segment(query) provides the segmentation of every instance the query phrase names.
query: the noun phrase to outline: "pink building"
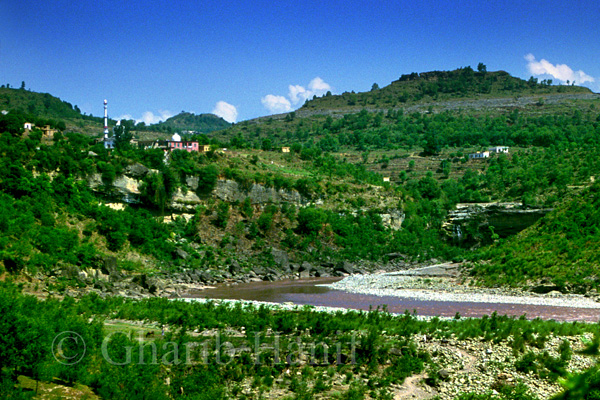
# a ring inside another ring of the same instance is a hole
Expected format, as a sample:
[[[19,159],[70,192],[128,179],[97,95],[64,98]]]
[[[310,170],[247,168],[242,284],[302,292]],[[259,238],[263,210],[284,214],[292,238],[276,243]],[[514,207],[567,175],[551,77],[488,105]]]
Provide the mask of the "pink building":
[[[174,150],[178,149],[181,150],[185,150],[189,152],[197,152],[199,151],[199,147],[198,142],[190,141],[167,141],[169,151],[170,150]]]

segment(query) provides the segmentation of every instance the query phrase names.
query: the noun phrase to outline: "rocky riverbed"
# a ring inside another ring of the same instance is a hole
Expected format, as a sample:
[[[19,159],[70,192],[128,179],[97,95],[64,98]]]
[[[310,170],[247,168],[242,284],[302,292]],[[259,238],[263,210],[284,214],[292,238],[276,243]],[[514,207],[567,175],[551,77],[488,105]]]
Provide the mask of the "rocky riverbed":
[[[594,298],[576,294],[563,294],[556,291],[540,294],[520,289],[502,288],[484,288],[465,285],[460,277],[458,264],[440,264],[431,266],[401,271],[348,276],[337,282],[326,284],[327,287],[352,293],[406,298],[420,300],[458,302],[492,303],[499,304],[524,304],[550,306],[600,309],[600,303]]]

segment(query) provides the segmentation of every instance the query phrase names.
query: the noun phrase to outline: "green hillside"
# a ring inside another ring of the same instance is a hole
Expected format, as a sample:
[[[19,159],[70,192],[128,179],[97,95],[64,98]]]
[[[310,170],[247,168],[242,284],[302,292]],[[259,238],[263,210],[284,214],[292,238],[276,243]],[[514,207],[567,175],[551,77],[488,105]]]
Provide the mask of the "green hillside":
[[[497,244],[484,251],[478,256],[485,261],[476,264],[472,273],[486,285],[507,285],[520,286],[525,285],[554,284],[558,290],[585,293],[588,289],[600,287],[600,184],[596,183],[570,197],[553,212],[540,220],[537,224],[513,237]]]
[[[473,243],[459,244],[449,241],[442,229],[446,216],[457,204],[496,201],[521,202],[524,207],[554,207],[578,186],[587,186],[593,177],[600,175],[600,162],[597,156],[600,131],[600,99],[584,88],[549,86],[548,82],[523,85],[507,74],[476,72],[463,69],[446,73],[437,72],[405,76],[389,87],[417,87],[424,82],[437,82],[443,96],[478,96],[488,78],[493,81],[486,99],[458,109],[428,111],[435,102],[421,98],[422,111],[398,108],[372,112],[365,108],[341,115],[293,113],[229,125],[217,116],[183,113],[158,126],[167,131],[149,132],[134,124],[132,133],[140,138],[164,135],[170,130],[191,130],[226,124],[227,128],[201,137],[215,150],[205,153],[176,152],[166,160],[162,150],[141,150],[123,142],[111,153],[88,138],[98,132],[88,127],[85,119],[65,118],[54,141],[42,140],[40,131],[21,138],[23,123],[30,118],[43,118],[44,113],[32,105],[36,115],[23,110],[21,105],[47,96],[22,90],[3,89],[12,104],[22,104],[0,118],[0,193],[7,220],[0,236],[0,256],[6,270],[30,270],[52,274],[54,265],[85,267],[91,258],[108,254],[118,256],[134,271],[188,268],[203,271],[223,279],[222,267],[236,260],[246,267],[273,265],[270,247],[285,251],[292,261],[322,263],[353,261],[385,262],[388,254],[401,253],[411,260],[464,259]],[[113,185],[118,181],[125,187],[123,175],[138,163],[153,173],[139,175],[138,199],[127,205]],[[302,200],[254,203],[248,198],[254,184],[265,190],[297,192]],[[468,154],[493,145],[510,145],[510,153],[478,161],[469,160]],[[216,184],[233,181],[246,195],[233,199],[213,194]],[[517,105],[488,108],[487,101],[507,100],[497,95],[508,82],[514,82],[508,101]],[[169,208],[174,195],[199,198],[184,211]],[[50,96],[50,115],[59,115],[59,108],[76,113],[75,108]],[[382,218],[402,214],[402,229],[392,229]],[[519,103],[519,95],[536,92],[533,103]],[[490,239],[490,232],[476,233],[478,247]],[[107,202],[120,202],[121,212],[101,205]],[[178,248],[191,256],[184,261],[176,256]],[[59,252],[47,244],[65,242]],[[290,146],[290,153],[282,153],[280,146]],[[92,190],[88,181],[102,181]],[[200,184],[192,188],[188,182],[196,179]],[[365,94],[372,97],[384,87]],[[17,219],[27,209],[25,220]],[[454,85],[464,81],[465,89]]]

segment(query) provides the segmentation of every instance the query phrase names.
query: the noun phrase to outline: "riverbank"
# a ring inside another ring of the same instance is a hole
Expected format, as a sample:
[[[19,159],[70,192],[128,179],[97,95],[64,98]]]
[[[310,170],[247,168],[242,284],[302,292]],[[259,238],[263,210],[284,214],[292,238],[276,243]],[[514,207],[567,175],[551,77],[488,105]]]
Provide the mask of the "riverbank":
[[[544,294],[538,294],[515,288],[484,288],[465,285],[459,277],[458,265],[448,264],[441,264],[433,266],[395,272],[388,272],[348,276],[339,281],[322,285],[329,288],[350,293],[386,297],[405,298],[415,300],[426,301],[484,303],[532,305],[594,309],[600,309],[600,303],[589,297],[576,294],[564,294],[554,291]]]

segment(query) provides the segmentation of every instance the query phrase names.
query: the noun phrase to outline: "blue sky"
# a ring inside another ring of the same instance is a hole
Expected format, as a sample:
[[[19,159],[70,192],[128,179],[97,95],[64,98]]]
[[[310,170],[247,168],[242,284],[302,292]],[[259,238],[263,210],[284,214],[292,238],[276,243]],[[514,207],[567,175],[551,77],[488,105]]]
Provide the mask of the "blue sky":
[[[600,92],[600,42],[598,24],[600,2],[596,1],[391,1],[285,1],[177,1],[55,0],[51,1],[3,0],[0,4],[0,83],[18,87],[23,80],[30,90],[50,93],[79,107],[84,112],[99,116],[103,113],[103,99],[108,99],[110,118],[128,117],[152,123],[183,111],[198,113],[216,112],[232,122],[299,108],[306,98],[330,90],[334,93],[369,90],[374,82],[384,87],[404,73],[454,69],[483,62],[489,71],[502,70],[526,79],[533,75],[541,79],[550,78],[556,83],[574,80]]]

